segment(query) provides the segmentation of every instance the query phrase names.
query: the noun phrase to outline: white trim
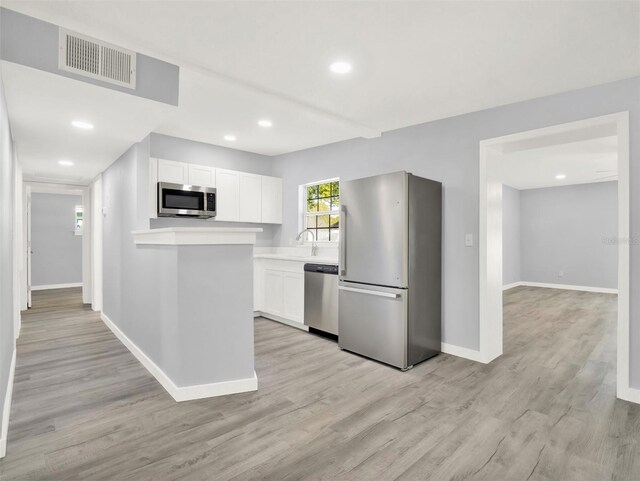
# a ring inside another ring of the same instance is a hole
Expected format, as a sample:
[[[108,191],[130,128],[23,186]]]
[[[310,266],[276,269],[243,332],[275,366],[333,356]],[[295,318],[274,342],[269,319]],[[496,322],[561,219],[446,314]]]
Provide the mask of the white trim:
[[[630,387],[629,371],[630,367],[629,286],[630,282],[629,265],[630,222],[629,123],[629,112],[621,112],[598,117],[481,141],[479,147],[480,156],[479,163],[479,250],[479,308],[480,351],[483,358],[490,358],[496,354],[502,354],[502,304],[496,301],[502,297],[501,261],[493,262],[497,251],[501,251],[500,239],[489,242],[488,211],[501,211],[501,202],[489,195],[491,191],[488,187],[488,161],[498,155],[501,144],[531,139],[552,134],[565,134],[574,130],[615,124],[618,140],[618,236],[620,240],[618,252],[618,299],[617,340],[617,397],[638,402],[635,390]],[[561,285],[562,289],[581,286],[571,286]],[[496,279],[500,279],[500,284],[496,286]],[[499,346],[494,342],[499,338]]]
[[[486,363],[490,362],[483,358],[479,350],[475,350],[454,345],[442,342],[441,345],[441,351],[444,353],[455,356],[467,359],[472,361]]]
[[[102,174],[99,174],[94,180],[91,186],[91,199],[92,215],[91,219],[92,225],[91,256],[92,296],[92,309],[95,311],[102,311],[103,275],[103,241],[102,237],[103,231],[103,214],[102,191]]]
[[[503,286],[503,291],[516,287],[522,286],[569,290],[589,292],[613,294],[618,294],[618,289],[587,286],[560,284],[536,282],[522,281]]]
[[[82,281],[78,283],[74,283],[54,284],[44,285],[32,286],[31,289],[33,291],[68,288],[80,287],[84,286],[83,285]]]
[[[163,228],[135,231],[132,232],[133,238],[135,244],[163,245],[218,245],[241,244],[255,244],[256,240],[256,234],[264,230],[261,228],[243,228],[209,227],[171,227],[167,228]]]
[[[9,421],[10,419],[10,409],[12,401],[12,395],[16,361],[16,349],[14,345],[8,380],[6,388],[6,392],[2,414],[2,430],[0,436],[0,458],[3,458],[6,454]]]
[[[82,196],[83,213],[84,219],[82,241],[82,298],[84,304],[90,304],[92,297],[92,268],[91,257],[92,221],[90,191],[89,187],[78,185],[51,183],[35,181],[31,181],[26,178],[24,184],[26,187],[28,196],[33,193],[41,193],[71,195],[78,195]],[[36,290],[37,286],[29,286],[29,282],[32,282],[30,271],[26,278],[27,284],[26,288],[28,299],[27,303],[29,308],[31,306],[30,291]],[[30,239],[24,239],[24,250],[26,257],[31,257],[26,252],[31,250],[27,244]],[[27,220],[28,224],[28,237],[30,237],[31,221],[31,216],[29,215]],[[28,270],[32,269],[29,263]],[[30,208],[30,200],[27,207]]]
[[[163,370],[159,367],[132,341],[120,330],[106,314],[101,313],[101,318],[105,324],[125,346],[177,402],[245,392],[254,391],[258,388],[257,376],[254,370],[253,376],[249,378],[232,380],[206,384],[186,386],[177,386]]]
[[[631,402],[640,404],[640,389],[630,388],[632,387],[627,387],[626,389],[622,389],[618,388],[617,391],[617,397],[620,399]]]
[[[263,317],[270,320],[277,322],[305,331],[309,331],[309,327],[305,324],[282,317],[274,314],[266,313],[259,311],[254,311],[254,317]]]

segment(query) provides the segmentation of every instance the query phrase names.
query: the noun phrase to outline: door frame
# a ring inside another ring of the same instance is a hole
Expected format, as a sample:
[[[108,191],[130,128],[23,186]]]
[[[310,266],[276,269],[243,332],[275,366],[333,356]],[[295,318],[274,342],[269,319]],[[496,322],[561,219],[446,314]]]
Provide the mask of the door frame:
[[[102,247],[103,215],[102,190],[102,175],[100,174],[92,183],[90,187],[92,215],[91,220],[91,238],[92,242],[91,249],[91,274],[92,278],[91,303],[93,311],[102,311],[102,272],[103,266]]]
[[[618,305],[617,332],[617,398],[640,403],[640,390],[631,388],[629,379],[630,345],[629,306],[630,273],[629,260],[630,226],[629,113],[627,111],[518,133],[480,141],[479,150],[479,335],[479,360],[488,364],[503,353],[502,284],[502,185],[498,177],[500,155],[504,144],[523,141],[531,141],[539,137],[565,134],[579,129],[592,128],[614,125],[618,139]]]
[[[31,181],[25,181],[24,184],[26,189],[28,202],[27,209],[31,207],[31,194],[36,193],[78,195],[82,195],[83,215],[82,250],[82,299],[84,304],[91,304],[92,300],[92,264],[91,260],[92,238],[91,192],[89,187],[85,186],[62,184],[46,183]],[[29,233],[23,243],[23,250],[27,258],[28,269],[29,273],[26,277],[26,287],[28,299],[28,307],[31,307],[31,268],[30,249],[29,242],[31,238],[31,215],[28,211],[27,222],[27,231]]]

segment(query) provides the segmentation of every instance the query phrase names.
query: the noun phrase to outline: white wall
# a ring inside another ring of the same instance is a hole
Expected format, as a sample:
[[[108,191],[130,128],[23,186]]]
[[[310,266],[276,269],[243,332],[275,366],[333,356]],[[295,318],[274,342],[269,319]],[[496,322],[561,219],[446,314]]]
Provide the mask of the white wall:
[[[75,207],[84,205],[82,196],[76,195],[41,193],[32,193],[32,216],[31,220],[32,238],[32,287],[66,284],[81,284],[83,279],[82,246],[82,236],[75,235]]]
[[[522,281],[617,289],[617,272],[618,246],[616,240],[618,233],[617,181],[526,190],[520,191],[520,204]]]

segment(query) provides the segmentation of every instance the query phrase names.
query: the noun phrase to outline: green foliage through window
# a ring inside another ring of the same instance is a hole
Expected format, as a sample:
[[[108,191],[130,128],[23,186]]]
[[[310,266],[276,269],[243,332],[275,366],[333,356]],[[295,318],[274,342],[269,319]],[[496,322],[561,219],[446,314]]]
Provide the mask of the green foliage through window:
[[[306,186],[306,197],[305,228],[310,229],[315,235],[315,239],[319,241],[339,241],[339,224],[340,190],[338,181],[329,182],[311,185]]]

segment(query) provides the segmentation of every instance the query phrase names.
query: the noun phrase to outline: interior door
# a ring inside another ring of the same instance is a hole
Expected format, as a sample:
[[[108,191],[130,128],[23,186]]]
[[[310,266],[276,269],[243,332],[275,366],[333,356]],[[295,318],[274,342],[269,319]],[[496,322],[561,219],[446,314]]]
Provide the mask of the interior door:
[[[339,313],[339,347],[400,368],[407,368],[407,331],[408,291],[404,289],[390,288],[344,282],[340,282],[338,307]]]
[[[341,182],[340,255],[340,279],[346,281],[397,287],[408,287],[408,176],[404,171],[388,174],[350,181]]]

